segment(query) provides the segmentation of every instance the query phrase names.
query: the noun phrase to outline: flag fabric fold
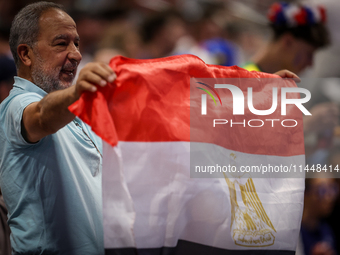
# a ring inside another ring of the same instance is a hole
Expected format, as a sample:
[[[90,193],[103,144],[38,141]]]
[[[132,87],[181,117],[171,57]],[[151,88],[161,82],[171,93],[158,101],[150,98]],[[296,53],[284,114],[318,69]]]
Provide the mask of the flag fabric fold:
[[[103,209],[105,246],[110,254],[134,254],[138,252],[149,254],[229,254],[231,251],[240,254],[295,254],[303,207],[304,178],[273,178],[270,174],[265,178],[256,178],[251,174],[220,173],[212,178],[206,175],[192,176],[197,161],[196,169],[202,169],[202,162],[239,167],[245,165],[299,166],[304,164],[304,155],[302,117],[298,109],[293,106],[288,108],[286,117],[280,114],[281,99],[278,98],[278,110],[268,116],[254,116],[245,104],[245,116],[233,116],[231,94],[226,90],[217,90],[222,100],[208,100],[206,117],[201,114],[202,89],[197,89],[207,79],[230,79],[247,96],[247,83],[253,87],[253,104],[256,109],[269,109],[273,101],[265,99],[271,95],[273,87],[277,87],[279,95],[282,87],[296,87],[295,83],[277,76],[258,72],[249,72],[236,66],[228,67],[208,65],[193,55],[180,55],[161,59],[137,60],[120,57],[112,58],[110,65],[117,75],[115,82],[92,93],[84,93],[78,101],[69,107],[70,111],[81,118],[105,141],[103,146]],[[212,128],[212,119],[224,119],[245,124],[251,117],[253,124],[262,121],[266,126],[255,128],[241,124],[232,126],[222,125]],[[295,119],[298,124],[292,129],[279,124],[286,119]],[[299,95],[290,95],[292,99]],[[265,121],[269,118],[276,121]]]

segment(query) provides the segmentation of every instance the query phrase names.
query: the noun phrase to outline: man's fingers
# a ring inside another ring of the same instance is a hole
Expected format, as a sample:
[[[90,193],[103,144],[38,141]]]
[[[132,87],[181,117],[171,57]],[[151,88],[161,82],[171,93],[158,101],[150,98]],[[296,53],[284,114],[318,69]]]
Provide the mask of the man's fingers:
[[[106,81],[111,83],[112,82],[113,82],[116,77],[116,76],[112,69],[107,65],[103,63],[94,63],[93,68],[92,66],[91,71],[99,76]]]
[[[102,63],[102,67],[104,68],[110,73],[115,75],[114,71],[109,67],[109,65]]]
[[[79,86],[78,86],[81,91],[80,90],[80,94],[84,91],[88,91],[93,92],[97,91],[97,87],[91,83],[84,80],[79,82]]]
[[[90,83],[102,86],[105,86],[107,83],[108,82],[101,77],[95,73],[91,72],[86,72],[88,73],[84,74],[84,80]]]
[[[108,82],[111,83],[116,79],[116,75],[111,68],[107,65],[103,63],[89,63],[81,70],[77,83],[79,87],[77,91],[81,93],[84,90],[93,92],[97,90],[96,86],[94,85],[103,86],[101,87],[106,86]]]
[[[115,73],[111,74],[108,78],[108,82],[112,83],[116,78],[116,74]]]
[[[292,79],[296,82],[298,83],[301,82],[301,79],[294,73],[290,71],[286,70],[281,70],[277,72],[274,74],[278,75],[283,78],[288,78]]]

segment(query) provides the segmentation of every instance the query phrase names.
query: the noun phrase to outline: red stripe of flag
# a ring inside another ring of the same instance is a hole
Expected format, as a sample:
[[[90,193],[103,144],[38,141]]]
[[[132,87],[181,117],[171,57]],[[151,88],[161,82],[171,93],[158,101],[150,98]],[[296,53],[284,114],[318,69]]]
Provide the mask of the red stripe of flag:
[[[246,99],[247,84],[242,84],[242,78],[254,78],[250,84],[253,88],[253,93],[260,92],[260,97],[254,98],[254,105],[260,105],[261,109],[269,109],[273,101],[264,99],[272,96],[272,87],[263,83],[259,78],[277,78],[276,87],[287,86],[294,87],[295,83],[281,79],[277,76],[258,72],[249,72],[236,66],[228,67],[208,65],[198,58],[191,55],[183,55],[159,59],[145,60],[137,60],[120,57],[116,57],[111,60],[110,65],[117,75],[116,81],[103,88],[99,87],[97,93],[86,93],[73,105],[69,109],[91,126],[93,130],[107,142],[114,146],[118,141],[147,142],[165,142],[186,141],[212,143],[222,146],[228,149],[256,154],[286,156],[304,154],[302,120],[301,112],[296,108],[291,109],[288,116],[280,116],[280,108],[270,116],[258,116],[251,114],[246,107],[246,116],[233,116],[231,94],[225,89],[219,89],[217,93],[221,96],[224,105],[216,107],[212,101],[208,100],[208,113],[205,117],[201,115],[200,96],[203,92],[195,88],[195,93],[190,87],[190,78],[235,78],[236,83],[243,91]],[[275,118],[281,120],[285,118],[295,118],[300,124],[295,128],[285,128],[278,124],[274,129],[268,124],[261,128],[256,128],[237,126],[231,128],[226,125],[212,129],[212,119],[221,117],[239,122],[245,119],[258,119]]]

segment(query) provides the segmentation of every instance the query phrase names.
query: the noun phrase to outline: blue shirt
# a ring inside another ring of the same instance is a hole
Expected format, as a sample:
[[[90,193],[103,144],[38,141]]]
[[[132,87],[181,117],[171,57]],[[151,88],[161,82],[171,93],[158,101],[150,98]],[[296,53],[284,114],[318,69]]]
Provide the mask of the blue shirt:
[[[33,102],[40,101],[47,93],[27,80],[15,76],[14,87],[7,98],[0,105],[0,185],[9,213],[9,218],[8,222],[12,232],[11,237],[11,244],[15,253],[46,254],[104,254],[102,215],[101,171],[102,161],[101,156],[97,148],[101,150],[101,141],[90,130],[86,125],[77,118],[54,134],[45,137],[35,144],[27,143],[21,135],[21,121],[24,108]]]

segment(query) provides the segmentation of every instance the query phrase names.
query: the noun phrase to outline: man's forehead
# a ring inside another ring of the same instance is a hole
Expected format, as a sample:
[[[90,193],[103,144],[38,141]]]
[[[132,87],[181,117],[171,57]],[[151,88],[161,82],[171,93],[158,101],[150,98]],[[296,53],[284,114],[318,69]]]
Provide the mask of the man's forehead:
[[[56,40],[63,39],[67,40],[65,39],[70,39],[70,35],[68,34],[58,34],[53,38],[54,42]],[[75,36],[75,40],[78,40],[79,42],[80,39],[78,34],[76,35]]]
[[[60,29],[64,28],[71,29],[75,29],[76,31],[76,25],[73,19],[65,12],[61,10],[55,9],[50,9],[42,14],[39,21],[39,25],[41,30],[46,30],[52,32],[57,30],[55,29]]]

